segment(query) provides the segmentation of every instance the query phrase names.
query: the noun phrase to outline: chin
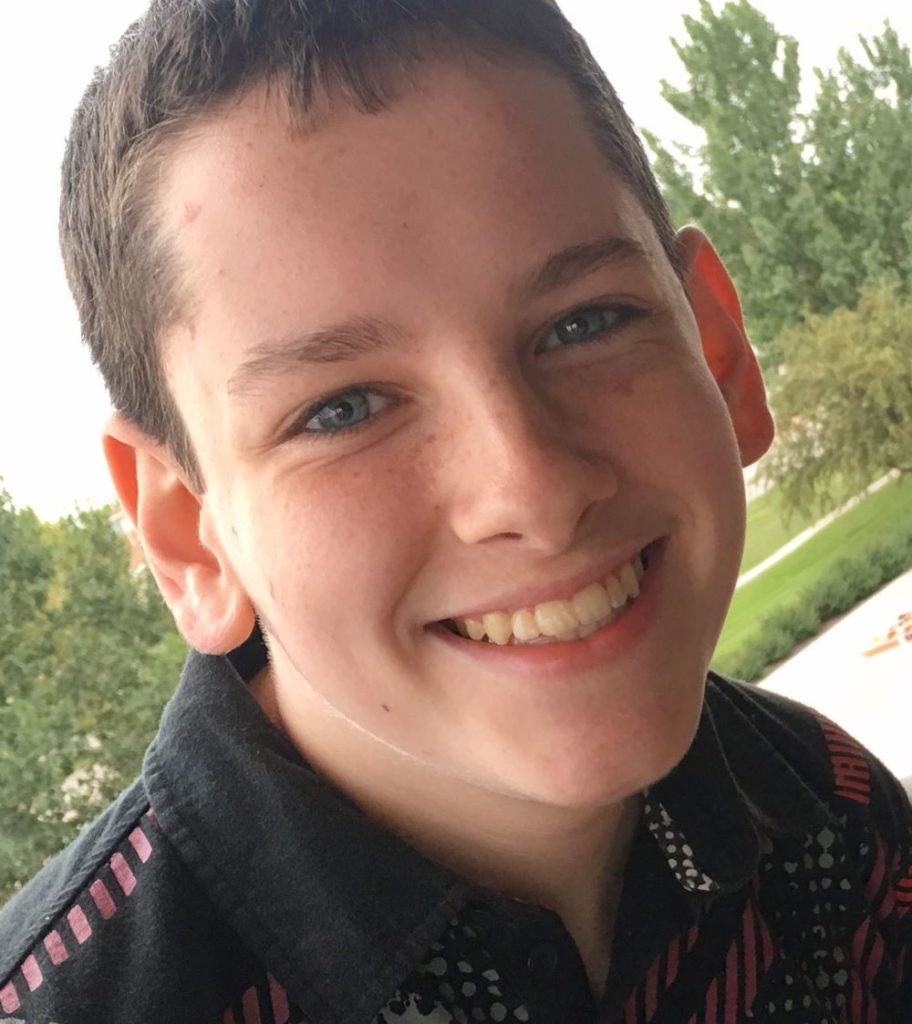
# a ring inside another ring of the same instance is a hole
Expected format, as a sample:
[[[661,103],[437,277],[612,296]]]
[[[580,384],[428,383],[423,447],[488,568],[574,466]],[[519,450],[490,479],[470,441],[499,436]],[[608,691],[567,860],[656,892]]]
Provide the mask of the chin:
[[[528,799],[547,805],[572,809],[590,808],[615,804],[659,781],[670,773],[681,761],[692,743],[699,721],[701,707],[699,703],[693,708],[687,708],[670,720],[666,715],[662,728],[656,729],[656,719],[624,730],[623,738],[617,738],[617,730],[611,730],[615,737],[606,742],[604,734],[588,742],[583,738],[565,742],[560,750],[553,743],[550,751],[541,751],[534,763],[530,763],[526,751],[524,769],[514,773],[512,789]]]

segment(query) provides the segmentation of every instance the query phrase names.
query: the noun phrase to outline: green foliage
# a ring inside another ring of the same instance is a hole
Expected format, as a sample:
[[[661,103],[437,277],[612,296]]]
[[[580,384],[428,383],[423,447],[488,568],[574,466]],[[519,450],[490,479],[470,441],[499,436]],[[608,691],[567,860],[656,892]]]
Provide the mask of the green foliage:
[[[818,74],[819,96],[809,115],[799,110],[801,79],[798,46],[745,0],[727,3],[717,14],[707,0],[701,0],[699,16],[684,18],[686,37],[674,44],[689,78],[684,90],[662,82],[663,95],[676,111],[702,130],[706,142],[697,147],[666,146],[650,133],[645,136],[655,155],[655,168],[677,223],[696,222],[711,236],[742,292],[748,329],[768,368],[778,366],[788,354],[782,330],[810,313],[827,313],[841,306],[854,306],[865,282],[892,280],[907,288],[912,278],[912,114],[912,63],[908,49],[888,25],[877,39],[861,41],[866,58],[860,62],[841,50],[836,71]]]
[[[845,50],[840,51],[837,71],[816,72],[819,87],[816,105],[807,121],[805,143],[813,157],[808,168],[808,181],[817,196],[828,235],[816,241],[822,272],[820,287],[825,301],[810,309],[823,312],[838,306],[854,306],[864,282],[887,281],[912,282],[912,179],[908,173],[912,154],[912,65],[909,48],[903,45],[894,30],[887,28],[878,39],[860,39],[866,62],[858,62]]]
[[[828,569],[826,575],[787,604],[764,618],[757,627],[754,635],[733,653],[715,660],[714,666],[719,672],[750,682],[760,680],[772,666],[789,656],[799,644],[817,635],[827,621],[850,610],[859,602],[912,566],[912,527],[891,543],[873,546],[851,558],[840,559]]]
[[[856,310],[840,309],[828,316],[810,315],[804,324],[792,328],[784,335],[788,357],[782,373],[773,381],[771,396],[778,423],[778,442],[763,465],[762,474],[779,487],[786,510],[827,510],[864,489],[873,479],[894,468],[907,473],[912,467],[912,300],[901,298],[892,286],[864,289]]]
[[[0,695],[0,702],[11,690],[26,684],[30,667],[22,654],[23,649],[36,641],[34,624],[39,612],[46,604],[53,573],[53,564],[50,550],[43,544],[42,525],[36,516],[29,510],[18,513],[13,509],[9,496],[0,489],[0,584]]]
[[[42,523],[28,510],[17,510],[7,495],[0,491],[0,639],[0,902],[36,871],[137,774],[144,749],[154,733],[162,707],[176,684],[185,649],[148,573],[134,579],[129,572],[127,547],[112,527],[109,510],[85,511],[52,525]]]

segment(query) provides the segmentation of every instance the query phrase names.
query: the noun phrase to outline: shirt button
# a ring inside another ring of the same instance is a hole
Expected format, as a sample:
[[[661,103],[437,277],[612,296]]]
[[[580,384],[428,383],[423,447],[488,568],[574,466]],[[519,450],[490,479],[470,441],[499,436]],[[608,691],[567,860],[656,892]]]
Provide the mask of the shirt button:
[[[533,975],[543,979],[551,978],[557,971],[560,960],[560,951],[556,943],[545,941],[533,945],[527,954],[527,970]]]

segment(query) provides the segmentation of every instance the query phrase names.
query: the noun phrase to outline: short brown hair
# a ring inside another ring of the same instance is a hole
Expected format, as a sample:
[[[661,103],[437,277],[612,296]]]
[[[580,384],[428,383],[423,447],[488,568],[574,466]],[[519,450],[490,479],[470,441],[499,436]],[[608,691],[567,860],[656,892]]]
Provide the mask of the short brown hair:
[[[394,99],[391,71],[406,76],[419,62],[460,52],[525,54],[553,68],[569,82],[584,105],[598,143],[612,166],[640,199],[674,268],[679,270],[671,220],[641,143],[617,95],[585,43],[552,0],[153,0],[145,15],[129,28],[113,50],[108,67],[97,71],[74,116],[63,165],[60,228],[63,257],[87,344],[104,378],[115,408],[158,442],[166,445],[197,491],[205,487],[190,438],[166,383],[158,338],[184,313],[180,274],[156,220],[155,170],[168,155],[168,144],[200,119],[261,82],[281,82],[293,112],[306,115],[319,95],[337,89],[360,110],[375,113]]]

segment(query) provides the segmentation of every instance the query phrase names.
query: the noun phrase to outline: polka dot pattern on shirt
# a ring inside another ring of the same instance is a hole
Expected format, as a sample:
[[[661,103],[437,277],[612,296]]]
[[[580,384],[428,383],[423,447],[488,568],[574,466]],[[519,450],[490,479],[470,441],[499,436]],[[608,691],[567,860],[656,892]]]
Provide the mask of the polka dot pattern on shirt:
[[[526,1024],[530,1019],[528,1009],[505,990],[501,978],[479,936],[471,925],[456,920],[452,922],[440,940],[433,944],[423,963],[377,1017],[376,1024],[489,1024]]]
[[[671,817],[661,802],[648,796],[644,803],[644,816],[650,831],[659,844],[664,856],[676,879],[686,890],[694,892],[715,892],[719,887],[715,880],[700,869],[694,860],[694,854],[685,837],[675,825]]]

